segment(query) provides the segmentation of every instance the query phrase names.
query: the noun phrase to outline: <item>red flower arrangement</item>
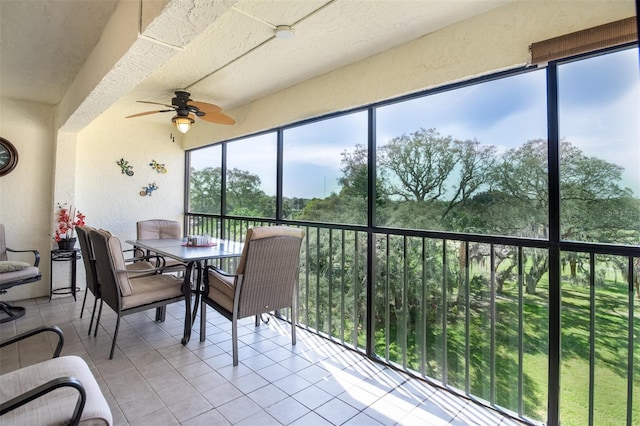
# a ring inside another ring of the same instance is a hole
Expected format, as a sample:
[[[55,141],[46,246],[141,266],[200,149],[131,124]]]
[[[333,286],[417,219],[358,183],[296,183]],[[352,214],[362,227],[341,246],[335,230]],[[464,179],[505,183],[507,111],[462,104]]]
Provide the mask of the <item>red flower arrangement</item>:
[[[62,205],[58,204],[59,210],[57,214],[57,227],[54,238],[56,242],[63,240],[74,238],[74,232],[76,225],[81,227],[85,225],[85,215],[78,211],[72,206],[67,208],[66,204]]]

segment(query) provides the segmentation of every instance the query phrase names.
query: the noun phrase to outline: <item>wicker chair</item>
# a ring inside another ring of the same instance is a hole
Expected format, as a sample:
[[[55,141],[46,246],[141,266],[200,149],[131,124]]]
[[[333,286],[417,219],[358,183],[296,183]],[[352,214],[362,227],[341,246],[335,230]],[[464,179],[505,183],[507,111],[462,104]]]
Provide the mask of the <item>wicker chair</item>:
[[[183,284],[184,280],[168,274],[161,274],[162,268],[132,271],[126,269],[125,261],[119,239],[105,231],[92,229],[89,233],[90,241],[94,249],[97,278],[100,284],[102,300],[117,313],[117,320],[109,359],[113,358],[120,322],[122,316],[154,308],[164,308],[166,305],[184,300]],[[156,321],[164,321],[164,310],[156,310]],[[152,274],[140,276],[141,273]],[[134,279],[130,277],[135,275],[139,275]]]
[[[210,306],[232,322],[233,366],[238,365],[238,341],[237,323],[239,319],[256,315],[256,326],[259,325],[259,318],[261,314],[286,308],[291,308],[291,323],[292,345],[296,344],[297,286],[301,243],[304,237],[304,230],[282,226],[252,228],[247,231],[242,255],[235,274],[230,274],[209,265],[205,277],[205,288],[201,303],[200,342],[206,339],[206,306]]]

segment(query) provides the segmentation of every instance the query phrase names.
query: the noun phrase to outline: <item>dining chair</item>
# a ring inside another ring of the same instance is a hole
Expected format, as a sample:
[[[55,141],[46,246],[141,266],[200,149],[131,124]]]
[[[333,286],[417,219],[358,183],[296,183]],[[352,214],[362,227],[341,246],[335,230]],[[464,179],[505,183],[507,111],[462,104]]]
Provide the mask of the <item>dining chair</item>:
[[[150,219],[136,222],[137,238],[138,240],[149,239],[182,239],[182,232],[180,223],[177,221],[162,219]],[[184,264],[174,259],[165,259],[165,268],[171,268],[175,266],[182,267]],[[138,253],[135,256],[139,256],[142,254]],[[146,253],[150,255],[155,253]],[[136,249],[140,252],[142,250]]]
[[[81,250],[82,259],[85,267],[86,289],[80,315],[82,319],[88,293],[91,292],[94,296],[94,304],[88,334],[90,336],[93,325],[98,301],[100,301],[97,318],[95,324],[94,336],[97,336],[98,327],[103,305],[100,285],[98,281],[95,263],[95,256],[92,244],[90,240],[89,233],[97,229],[87,225],[81,227],[77,227],[76,230]],[[148,258],[130,258],[125,260],[126,263],[125,268],[132,273],[131,278],[133,279],[138,277],[155,273],[145,273],[146,270],[154,269],[158,262],[157,260],[152,264]],[[164,262],[161,258],[160,262]]]
[[[256,316],[255,325],[259,326],[261,314],[286,308],[291,308],[291,324],[292,346],[296,343],[297,293],[297,287],[301,244],[304,237],[304,230],[283,226],[251,228],[247,232],[242,253],[235,274],[230,274],[209,264],[205,276],[205,286],[201,302],[200,342],[206,339],[206,307],[210,306],[232,322],[233,365],[238,366],[238,336],[237,323],[239,319],[251,316]]]
[[[90,336],[95,314],[98,300],[101,300],[100,287],[97,280],[97,275],[95,265],[95,259],[89,236],[89,232],[95,228],[85,225],[85,226],[76,228],[76,231],[81,251],[81,255],[85,269],[85,274],[86,288],[81,310],[80,317],[81,319],[82,317],[88,293],[91,292],[94,297],[94,302],[88,334]],[[99,320],[96,323],[96,331],[97,331]]]
[[[183,288],[184,280],[173,275],[160,273],[163,268],[153,268],[133,271],[127,270],[120,240],[106,231],[93,229],[89,233],[89,238],[94,250],[96,273],[97,279],[100,284],[102,300],[117,314],[117,319],[109,359],[113,358],[121,317],[127,315],[154,308],[163,308],[169,304],[181,301],[185,299]],[[160,317],[156,309],[156,321],[164,321],[164,310]],[[140,275],[140,273],[150,273],[154,275]],[[138,274],[133,280],[131,276]]]
[[[38,267],[40,259],[40,255],[38,251],[33,249],[27,250],[19,250],[8,248],[6,244],[5,233],[5,226],[0,223],[0,294],[5,294],[8,288],[38,281],[42,278]],[[23,307],[13,305],[0,300],[0,310],[5,316],[0,319],[0,323],[12,321],[23,316],[27,310]],[[28,253],[33,253],[33,263],[29,263],[21,261],[9,259],[8,253]]]

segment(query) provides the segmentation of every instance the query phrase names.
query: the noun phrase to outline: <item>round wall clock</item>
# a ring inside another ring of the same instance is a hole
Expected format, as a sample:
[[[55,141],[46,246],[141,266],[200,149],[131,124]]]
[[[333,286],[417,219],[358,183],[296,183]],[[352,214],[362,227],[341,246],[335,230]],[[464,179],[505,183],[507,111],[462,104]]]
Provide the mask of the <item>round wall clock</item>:
[[[0,176],[4,176],[10,172],[16,167],[18,160],[18,153],[14,145],[4,138],[0,137]]]

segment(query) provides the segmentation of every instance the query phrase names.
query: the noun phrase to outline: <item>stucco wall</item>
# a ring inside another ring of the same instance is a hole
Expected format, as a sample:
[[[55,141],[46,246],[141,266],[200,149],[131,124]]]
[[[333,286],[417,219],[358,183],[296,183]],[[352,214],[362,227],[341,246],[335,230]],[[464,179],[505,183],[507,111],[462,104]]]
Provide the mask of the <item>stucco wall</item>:
[[[39,282],[11,288],[6,295],[0,296],[2,300],[24,299],[40,295],[48,294],[49,284],[49,253],[53,243],[51,239],[51,228],[52,180],[54,157],[53,107],[41,104],[0,98],[0,135],[11,142],[18,149],[19,161],[14,171],[0,178],[0,223],[5,224],[7,244],[12,249],[37,249],[42,255],[40,266],[44,278]],[[34,256],[11,254],[14,260],[32,261]],[[72,161],[70,167],[76,167]]]
[[[128,120],[114,112],[108,111],[79,133],[77,147],[76,205],[87,215],[86,224],[96,227],[107,229],[122,240],[135,239],[136,233],[135,223],[140,220],[161,218],[182,221],[184,190],[184,153],[178,138],[174,141],[170,138],[172,131],[171,127],[164,125],[152,126],[147,123],[134,120]],[[122,158],[133,167],[134,176],[127,176],[116,163]],[[149,196],[139,196],[140,190],[152,183],[156,183],[158,189]],[[158,173],[148,165],[153,160],[165,164],[167,174]]]

